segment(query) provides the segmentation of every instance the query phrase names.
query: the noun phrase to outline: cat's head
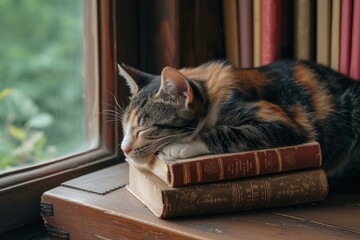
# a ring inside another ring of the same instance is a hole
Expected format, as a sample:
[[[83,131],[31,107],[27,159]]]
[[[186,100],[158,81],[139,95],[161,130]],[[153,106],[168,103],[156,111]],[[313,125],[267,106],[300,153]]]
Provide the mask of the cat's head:
[[[124,137],[122,141],[121,147],[125,155],[138,163],[144,163],[150,160],[165,146],[171,143],[193,137],[203,117],[203,113],[207,105],[206,101],[199,95],[199,85],[188,79],[176,69],[168,67],[164,68],[160,76],[148,74],[127,66],[119,66],[119,73],[126,81],[130,89],[131,96],[129,104],[124,112],[122,122]]]

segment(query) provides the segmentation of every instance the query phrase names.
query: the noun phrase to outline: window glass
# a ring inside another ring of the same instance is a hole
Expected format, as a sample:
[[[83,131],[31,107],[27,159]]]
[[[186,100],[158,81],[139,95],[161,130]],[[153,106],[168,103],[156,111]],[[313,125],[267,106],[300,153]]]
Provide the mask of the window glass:
[[[86,148],[84,93],[84,66],[83,61],[84,37],[83,4],[82,0],[0,0],[0,125],[0,172],[49,160],[72,154]]]

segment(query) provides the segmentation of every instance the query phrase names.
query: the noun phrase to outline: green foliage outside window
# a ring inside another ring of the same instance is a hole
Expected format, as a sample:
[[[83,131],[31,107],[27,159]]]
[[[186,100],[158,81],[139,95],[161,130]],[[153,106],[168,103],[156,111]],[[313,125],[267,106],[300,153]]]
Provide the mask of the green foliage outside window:
[[[0,0],[0,125],[0,171],[21,165],[27,165],[69,154],[72,152],[81,150],[85,145],[84,103],[83,46],[83,5],[81,0]]]

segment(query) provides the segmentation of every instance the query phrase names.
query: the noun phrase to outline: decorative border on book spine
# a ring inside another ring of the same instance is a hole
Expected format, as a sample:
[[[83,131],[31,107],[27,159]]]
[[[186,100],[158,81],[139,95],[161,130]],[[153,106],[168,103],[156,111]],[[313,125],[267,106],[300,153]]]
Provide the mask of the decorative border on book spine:
[[[41,201],[40,206],[41,214],[43,217],[54,216],[53,205],[52,203],[42,202]]]

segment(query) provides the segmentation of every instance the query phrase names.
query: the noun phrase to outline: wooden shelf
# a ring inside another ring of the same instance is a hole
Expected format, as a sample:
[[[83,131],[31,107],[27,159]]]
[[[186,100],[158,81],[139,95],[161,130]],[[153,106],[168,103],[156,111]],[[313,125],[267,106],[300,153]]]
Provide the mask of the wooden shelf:
[[[42,198],[42,202],[46,204],[52,204],[53,211],[47,211],[48,216],[43,216],[50,235],[57,235],[64,239],[116,239],[120,238],[131,239],[276,239],[360,239],[360,194],[351,194],[331,195],[323,202],[292,207],[252,211],[218,215],[166,220],[158,219],[140,202],[127,191],[125,187],[128,176],[128,164],[124,163],[95,172],[67,182],[60,186],[45,193]]]

